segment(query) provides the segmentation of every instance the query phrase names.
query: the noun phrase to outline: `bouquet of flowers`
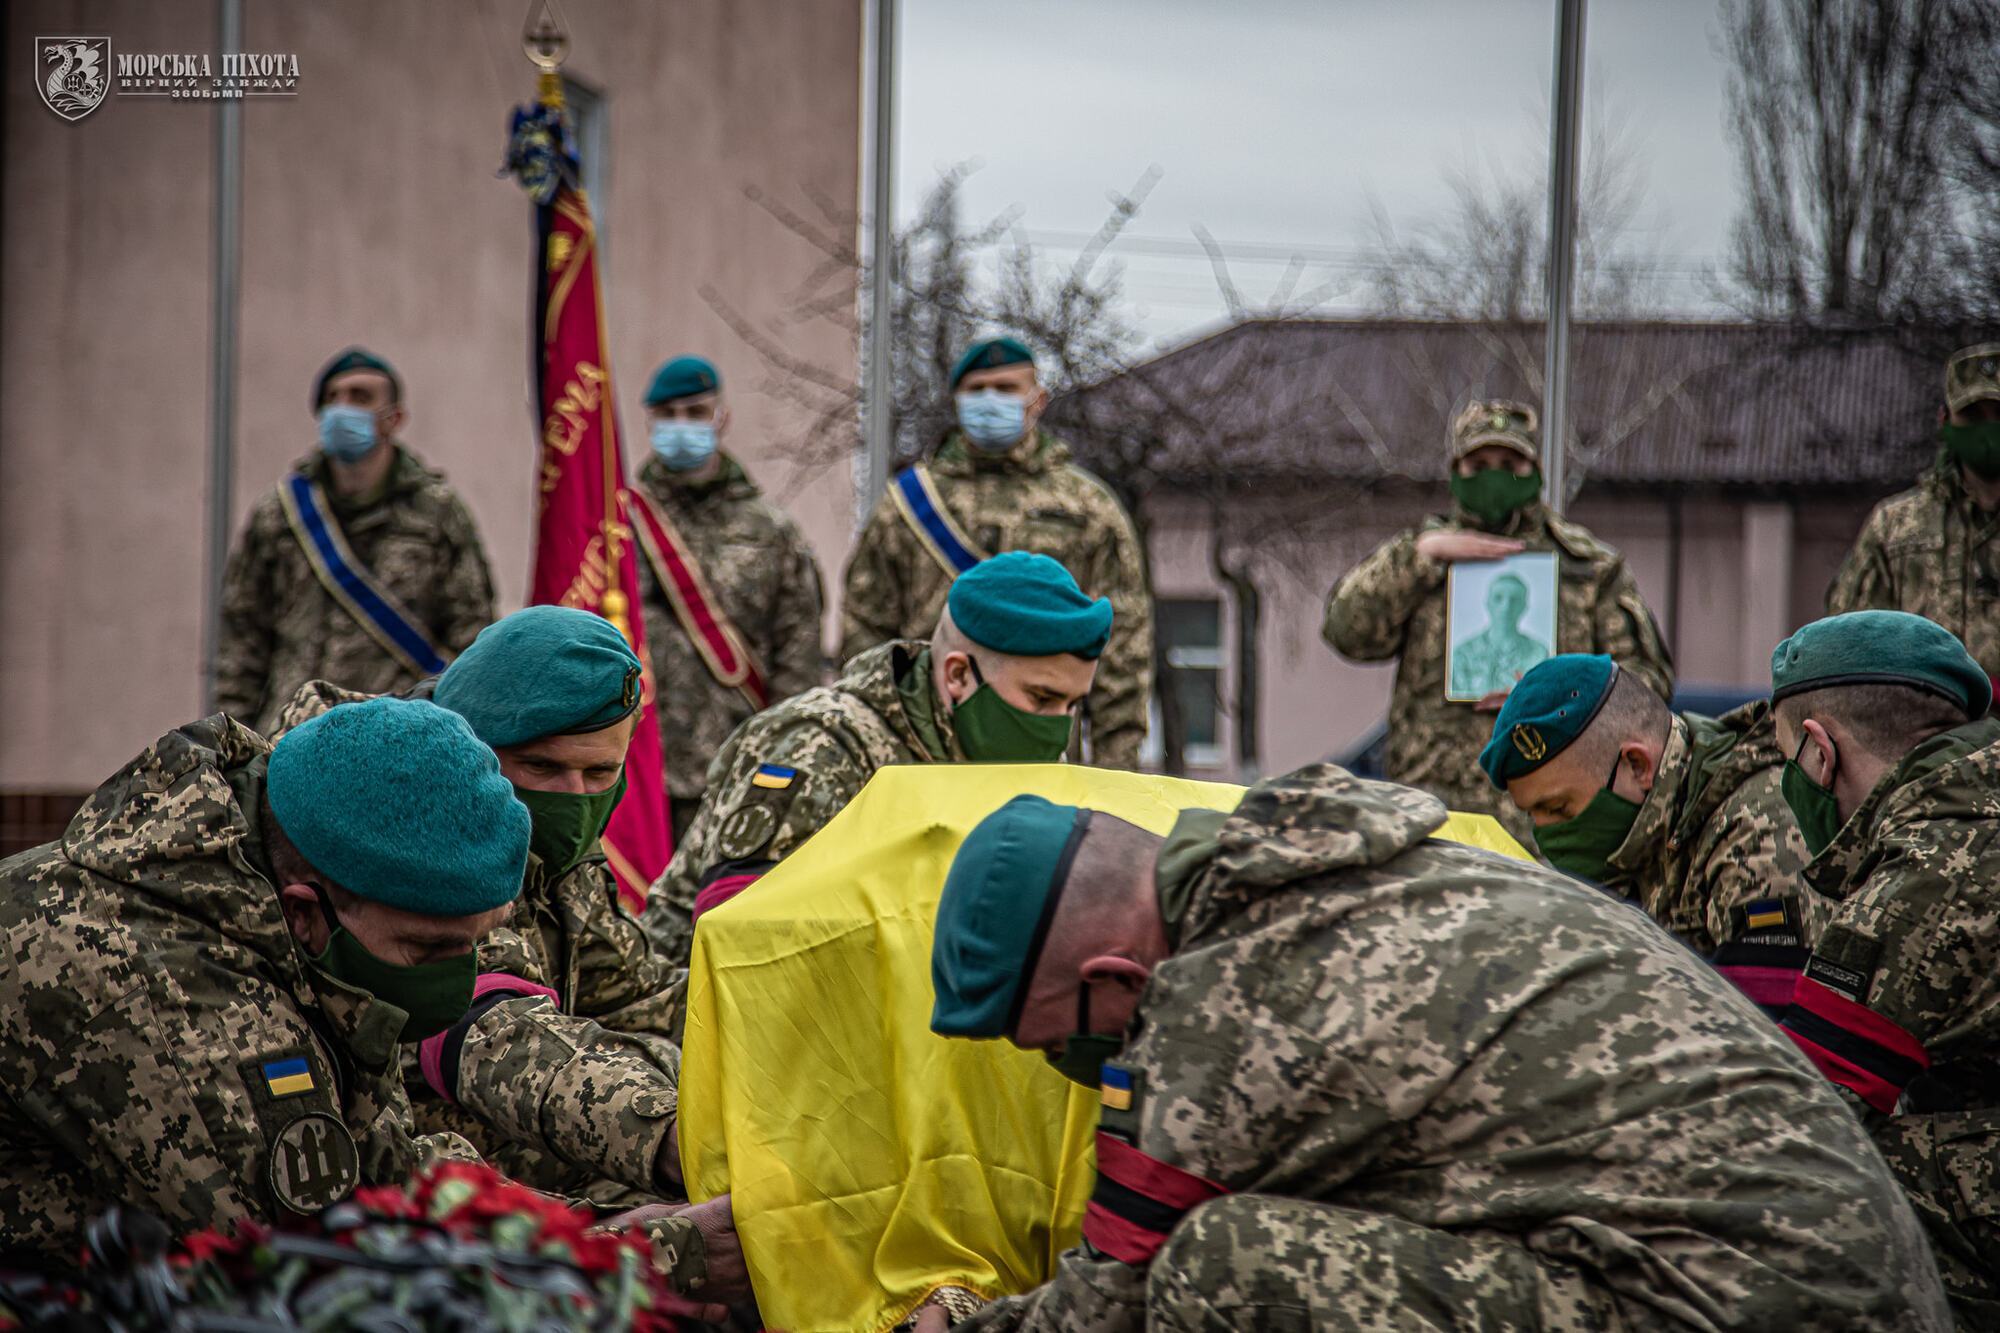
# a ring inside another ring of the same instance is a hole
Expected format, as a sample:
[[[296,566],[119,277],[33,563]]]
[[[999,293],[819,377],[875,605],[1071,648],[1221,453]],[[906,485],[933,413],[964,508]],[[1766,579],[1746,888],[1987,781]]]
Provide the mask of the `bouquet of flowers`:
[[[91,1224],[81,1284],[71,1289],[40,1278],[0,1284],[0,1329],[13,1317],[29,1328],[55,1324],[75,1330],[170,1330],[174,1333],[244,1333],[306,1329],[340,1333],[417,1333],[421,1330],[594,1330],[668,1333],[701,1308],[669,1290],[644,1235],[601,1229],[591,1213],[507,1180],[485,1165],[444,1162],[404,1187],[364,1188],[313,1220],[277,1230],[249,1221],[194,1234],[170,1250],[165,1229],[153,1218],[113,1211]]]

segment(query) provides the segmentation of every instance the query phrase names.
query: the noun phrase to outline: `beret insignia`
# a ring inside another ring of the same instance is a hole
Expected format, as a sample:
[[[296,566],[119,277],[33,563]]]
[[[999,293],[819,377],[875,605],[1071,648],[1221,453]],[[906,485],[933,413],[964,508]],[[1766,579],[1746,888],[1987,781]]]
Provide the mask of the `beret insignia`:
[[[1538,729],[1528,724],[1517,724],[1513,730],[1512,737],[1514,745],[1521,755],[1532,763],[1541,761],[1547,755],[1547,744]]]

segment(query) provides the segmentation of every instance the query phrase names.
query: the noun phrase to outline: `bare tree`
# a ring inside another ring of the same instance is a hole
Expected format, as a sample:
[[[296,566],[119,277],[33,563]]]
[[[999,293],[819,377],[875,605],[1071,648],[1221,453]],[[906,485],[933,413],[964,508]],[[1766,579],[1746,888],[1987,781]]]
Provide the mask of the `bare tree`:
[[[1747,315],[1805,325],[1864,326],[1947,319],[1958,309],[1967,254],[1954,167],[1962,166],[1968,109],[1958,96],[1963,54],[1954,43],[1988,0],[1728,0],[1723,12],[1722,48],[1730,67],[1728,92],[1742,195],[1728,264],[1733,298]]]

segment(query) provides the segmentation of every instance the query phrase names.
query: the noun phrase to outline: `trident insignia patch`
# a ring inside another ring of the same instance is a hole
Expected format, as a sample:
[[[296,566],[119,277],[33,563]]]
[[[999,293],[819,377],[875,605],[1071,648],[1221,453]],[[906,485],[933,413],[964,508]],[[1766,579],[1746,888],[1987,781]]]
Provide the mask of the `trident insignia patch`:
[[[1531,762],[1539,762],[1547,756],[1546,742],[1537,728],[1527,724],[1517,724],[1512,731],[1512,740],[1515,747],[1522,756]]]

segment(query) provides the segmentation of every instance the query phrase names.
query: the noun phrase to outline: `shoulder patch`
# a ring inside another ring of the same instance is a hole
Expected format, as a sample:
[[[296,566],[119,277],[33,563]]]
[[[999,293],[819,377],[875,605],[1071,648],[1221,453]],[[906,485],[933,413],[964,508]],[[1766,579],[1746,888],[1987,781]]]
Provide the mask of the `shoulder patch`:
[[[331,1115],[315,1112],[291,1119],[270,1142],[270,1183],[275,1200],[288,1211],[307,1216],[316,1214],[348,1196],[360,1182],[360,1159],[352,1136],[343,1123]]]
[[[760,801],[741,805],[724,817],[717,832],[717,849],[723,858],[733,860],[749,859],[768,845],[778,827],[778,814],[771,805]]]
[[[753,786],[772,790],[785,790],[791,786],[797,775],[797,770],[791,767],[771,764],[761,764],[756,771],[751,780]]]
[[[1135,1145],[1138,1138],[1139,1117],[1144,1097],[1145,1076],[1143,1072],[1114,1062],[1106,1062],[1101,1069],[1100,1099],[1101,1103],[1099,1128],[1103,1132],[1115,1135]]]
[[[302,1055],[264,1062],[259,1067],[259,1072],[264,1081],[266,1091],[273,1101],[312,1092],[316,1085],[307,1060]]]

